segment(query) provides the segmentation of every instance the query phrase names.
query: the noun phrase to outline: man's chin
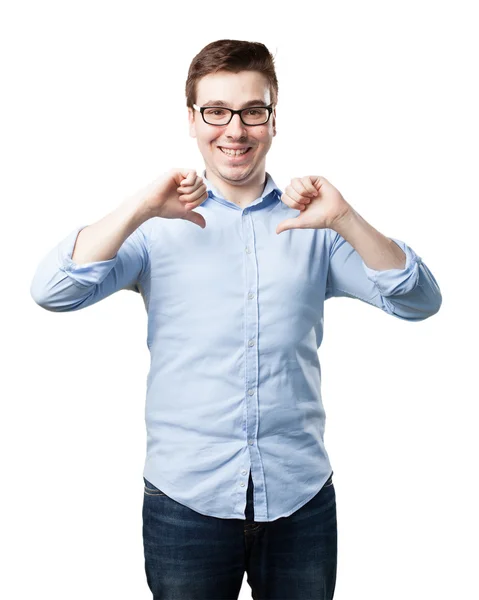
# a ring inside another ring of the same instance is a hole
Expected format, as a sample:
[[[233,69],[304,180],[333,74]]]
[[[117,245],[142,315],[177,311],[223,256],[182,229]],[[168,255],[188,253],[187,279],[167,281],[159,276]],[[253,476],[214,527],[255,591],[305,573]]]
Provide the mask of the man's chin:
[[[249,168],[239,167],[234,167],[224,168],[223,166],[217,169],[218,174],[224,179],[230,181],[241,181],[246,179],[250,176],[254,169]]]

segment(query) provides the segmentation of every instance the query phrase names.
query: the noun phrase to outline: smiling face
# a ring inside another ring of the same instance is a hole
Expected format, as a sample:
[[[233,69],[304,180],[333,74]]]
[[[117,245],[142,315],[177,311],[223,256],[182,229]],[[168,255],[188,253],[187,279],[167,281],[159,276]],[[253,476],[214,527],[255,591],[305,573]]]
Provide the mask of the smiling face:
[[[265,160],[275,134],[276,120],[275,107],[267,124],[256,126],[246,126],[241,122],[239,114],[235,114],[228,125],[218,126],[205,123],[200,113],[189,107],[190,136],[196,138],[199,149],[205,162],[207,178],[213,180],[221,180],[225,185],[236,186],[257,185],[265,180]],[[235,109],[244,108],[251,100],[259,101],[258,105],[266,106],[271,104],[271,99],[268,81],[262,74],[256,71],[242,71],[238,73],[221,71],[204,76],[197,82],[196,106],[217,106],[218,101],[223,102],[225,107]],[[233,148],[250,148],[244,155],[237,157],[230,157],[222,151],[220,147]]]

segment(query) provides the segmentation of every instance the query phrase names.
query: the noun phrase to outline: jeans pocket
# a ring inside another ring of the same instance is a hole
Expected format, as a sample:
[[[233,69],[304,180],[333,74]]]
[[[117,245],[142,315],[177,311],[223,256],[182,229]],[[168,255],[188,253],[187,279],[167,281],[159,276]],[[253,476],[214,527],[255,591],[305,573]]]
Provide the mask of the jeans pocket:
[[[166,496],[167,495],[156,487],[150,482],[143,477],[144,481],[144,493],[148,495],[162,496]]]

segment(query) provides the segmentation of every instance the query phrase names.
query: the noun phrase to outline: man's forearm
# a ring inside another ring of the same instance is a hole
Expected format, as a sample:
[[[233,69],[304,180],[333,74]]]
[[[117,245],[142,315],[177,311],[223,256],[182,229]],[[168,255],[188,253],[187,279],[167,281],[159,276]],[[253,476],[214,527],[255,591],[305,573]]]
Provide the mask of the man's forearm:
[[[406,258],[405,254],[401,248],[392,240],[379,232],[362,218],[355,210],[351,208],[351,212],[347,215],[339,222],[334,224],[331,228],[342,236],[359,254],[368,268],[376,270],[401,269],[405,269]]]
[[[143,197],[136,195],[127,199],[116,209],[97,222],[82,229],[77,237],[72,256],[72,260],[78,264],[108,260],[114,258],[123,243],[141,224],[152,216],[145,208]]]

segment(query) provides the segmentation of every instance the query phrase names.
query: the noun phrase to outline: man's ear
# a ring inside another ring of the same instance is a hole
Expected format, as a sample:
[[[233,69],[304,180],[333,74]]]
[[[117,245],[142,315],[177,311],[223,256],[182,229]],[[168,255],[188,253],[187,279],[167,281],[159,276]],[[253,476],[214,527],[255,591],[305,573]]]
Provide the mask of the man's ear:
[[[275,136],[277,132],[276,127],[276,106],[273,110],[272,116],[273,126],[273,136]]]
[[[188,107],[188,112],[189,132],[191,137],[196,138],[196,129],[195,116],[195,112],[192,108]]]

